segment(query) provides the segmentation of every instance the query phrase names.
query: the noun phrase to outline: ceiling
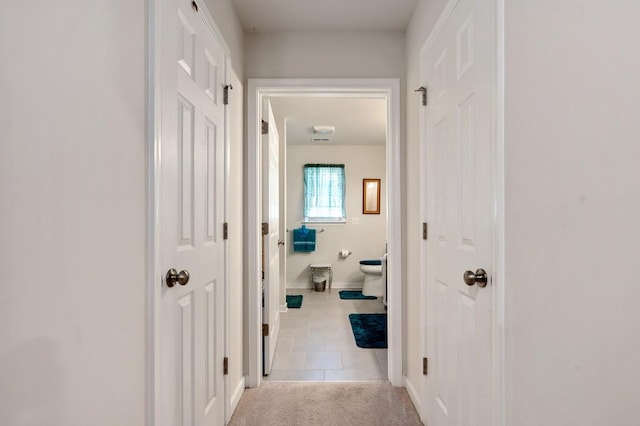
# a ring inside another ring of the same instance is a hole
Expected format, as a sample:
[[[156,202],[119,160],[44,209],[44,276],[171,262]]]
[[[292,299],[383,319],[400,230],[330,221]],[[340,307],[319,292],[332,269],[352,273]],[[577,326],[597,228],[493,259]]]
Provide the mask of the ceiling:
[[[306,31],[405,31],[416,4],[417,0],[232,0],[245,31],[263,32]]]
[[[382,98],[322,97],[273,97],[271,102],[274,115],[287,118],[287,145],[384,145],[386,141],[386,100]],[[314,135],[313,126],[335,126],[335,132],[330,135],[331,141],[327,142],[312,142],[311,137],[324,135]]]

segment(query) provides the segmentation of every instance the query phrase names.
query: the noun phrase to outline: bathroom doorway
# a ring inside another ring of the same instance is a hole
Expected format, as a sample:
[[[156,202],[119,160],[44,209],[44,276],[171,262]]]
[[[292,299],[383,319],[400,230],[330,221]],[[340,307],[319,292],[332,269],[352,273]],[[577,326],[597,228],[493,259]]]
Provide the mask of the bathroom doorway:
[[[269,138],[279,138],[280,190],[280,265],[281,277],[279,281],[281,296],[277,347],[273,354],[266,352],[262,376],[269,381],[345,381],[386,380],[388,375],[386,334],[385,282],[382,262],[386,262],[387,214],[386,191],[380,191],[388,182],[386,174],[386,99],[382,97],[362,97],[356,94],[349,96],[278,96],[266,98],[262,108],[272,111],[271,120],[264,126]],[[268,283],[265,274],[265,309]],[[265,168],[262,175],[268,179]]]
[[[402,386],[402,289],[400,275],[401,266],[400,147],[399,147],[399,81],[395,79],[354,79],[353,80],[249,80],[247,153],[247,277],[248,302],[246,330],[248,386],[259,386],[264,371],[262,344],[263,330],[278,335],[282,323],[286,329],[296,324],[294,309],[286,314],[286,287],[288,281],[294,288],[288,292],[303,295],[306,311],[304,325],[327,331],[324,343],[310,335],[294,344],[286,332],[280,336],[282,346],[303,344],[305,350],[318,346],[317,366],[329,366],[319,380],[348,379],[349,372],[330,371],[329,377],[323,376],[329,370],[341,370],[330,365],[346,367],[362,364],[363,356],[351,353],[339,364],[320,349],[332,349],[338,353],[345,343],[337,334],[344,333],[344,320],[325,318],[332,309],[345,313],[350,310],[357,314],[363,311],[384,316],[383,294],[377,300],[339,300],[340,287],[362,286],[362,274],[365,273],[356,266],[361,259],[381,258],[386,252],[389,261],[387,271],[387,325],[388,351],[371,350],[385,371],[370,379],[389,379],[396,386]],[[313,230],[319,256],[313,257],[331,266],[332,280],[323,279],[326,291],[313,291],[313,279],[308,276],[312,257],[303,255],[291,260],[289,277],[268,283],[272,295],[279,284],[280,310],[274,323],[279,328],[263,327],[263,276],[270,275],[263,270],[263,183],[264,143],[260,143],[269,130],[277,132],[283,144],[290,145],[290,160],[314,165],[343,165],[347,187],[345,217],[312,223],[303,214],[303,163],[290,167],[287,157],[280,155],[280,162],[287,165],[283,181],[297,182],[297,186],[281,184],[280,241],[285,242],[284,257],[292,252],[292,232],[302,225]],[[339,115],[367,124],[364,126],[374,136],[350,135],[343,123],[335,125],[338,119],[320,116],[306,122],[300,119],[304,112],[343,110]],[[365,180],[380,179],[378,209],[368,210],[363,197]],[[276,118],[262,126],[265,109],[271,107]],[[365,228],[384,228],[378,242],[373,231],[367,232]],[[319,374],[318,369],[313,369],[314,360],[307,360],[306,370],[316,370],[310,374]],[[347,233],[363,234],[355,237],[350,248]],[[286,218],[286,211],[292,212],[291,205],[298,205],[298,211]],[[302,360],[281,360],[293,367]],[[288,316],[290,320],[286,325],[279,320]],[[296,117],[287,125],[287,116]],[[354,377],[353,380],[367,379],[366,377]]]

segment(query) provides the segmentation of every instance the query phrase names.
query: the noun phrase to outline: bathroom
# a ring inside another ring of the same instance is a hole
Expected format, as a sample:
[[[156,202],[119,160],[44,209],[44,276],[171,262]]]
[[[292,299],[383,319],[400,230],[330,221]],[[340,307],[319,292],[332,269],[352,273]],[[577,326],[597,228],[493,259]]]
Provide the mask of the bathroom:
[[[280,258],[281,289],[288,295],[302,296],[301,308],[282,307],[280,329],[275,358],[267,380],[386,380],[387,350],[380,346],[366,350],[355,344],[348,315],[363,313],[383,316],[386,310],[384,270],[387,234],[386,117],[386,100],[377,98],[281,97],[270,100],[280,142],[280,226],[283,245]],[[344,182],[343,213],[331,218],[314,219],[305,206],[305,181],[311,168],[325,166],[342,168]],[[315,233],[315,245],[311,252],[294,249],[294,231],[303,227]],[[341,299],[341,290],[362,290],[366,278],[368,283],[362,299]],[[322,266],[313,269],[316,279],[311,276],[312,266]],[[361,261],[370,261],[368,265],[361,265]]]

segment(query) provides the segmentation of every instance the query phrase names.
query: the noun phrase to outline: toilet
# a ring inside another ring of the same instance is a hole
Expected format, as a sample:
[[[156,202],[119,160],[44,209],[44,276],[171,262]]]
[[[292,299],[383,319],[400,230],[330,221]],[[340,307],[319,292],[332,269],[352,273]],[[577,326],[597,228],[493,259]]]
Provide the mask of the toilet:
[[[366,296],[374,296],[379,297],[385,295],[385,282],[383,274],[382,259],[373,259],[371,260],[360,260],[360,269],[365,275],[362,291],[362,294]]]

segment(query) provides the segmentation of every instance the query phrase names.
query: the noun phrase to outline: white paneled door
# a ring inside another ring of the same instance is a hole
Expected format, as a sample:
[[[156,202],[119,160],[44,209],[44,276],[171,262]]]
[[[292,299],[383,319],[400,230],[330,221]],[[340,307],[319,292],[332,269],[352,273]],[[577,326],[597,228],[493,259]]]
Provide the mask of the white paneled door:
[[[161,407],[162,425],[172,426],[224,425],[224,382],[223,378],[224,338],[224,254],[223,231],[224,209],[224,165],[225,110],[223,99],[226,68],[224,51],[213,36],[200,12],[188,0],[163,0],[161,11],[161,67],[160,72],[161,96],[161,140],[159,157],[161,174],[160,213],[160,263],[163,275],[160,322]]]
[[[459,0],[439,31],[429,42],[421,57],[421,73],[428,90],[428,106],[424,109],[423,144],[425,161],[427,165],[425,206],[429,233],[426,243],[426,350],[428,358],[424,412],[429,426],[493,426],[494,395],[492,346],[493,342],[492,314],[493,310],[493,291],[490,277],[492,264],[492,209],[494,204],[492,187],[493,85],[492,0]],[[482,274],[475,272],[480,269],[486,270],[488,282],[483,288]],[[465,271],[472,271],[476,277],[470,274],[464,279]]]
[[[280,238],[279,221],[279,137],[270,103],[267,99],[263,107],[263,118],[268,124],[268,133],[263,135],[262,156],[262,179],[263,189],[262,193],[263,201],[262,211],[263,223],[267,224],[267,233],[263,232],[263,312],[263,324],[267,324],[268,332],[263,341],[263,375],[268,375],[272,365],[280,329],[279,324],[280,315],[279,310],[280,306],[279,299],[280,274],[279,243]]]

